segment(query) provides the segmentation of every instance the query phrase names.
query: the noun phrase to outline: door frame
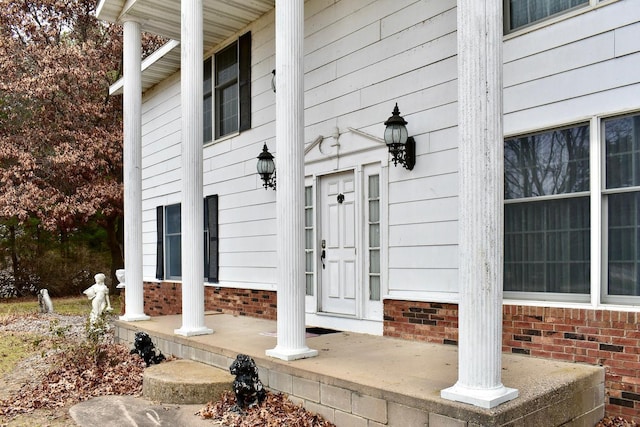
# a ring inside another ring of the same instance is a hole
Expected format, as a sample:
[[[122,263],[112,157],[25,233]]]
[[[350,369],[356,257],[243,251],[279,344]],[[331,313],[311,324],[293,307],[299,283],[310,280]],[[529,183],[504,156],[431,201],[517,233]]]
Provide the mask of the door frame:
[[[306,317],[319,326],[378,334],[382,334],[383,310],[383,297],[388,294],[388,201],[387,196],[388,188],[387,163],[375,161],[315,174],[306,177],[305,186],[312,186],[314,229],[313,235],[314,255],[314,295],[306,295]],[[320,261],[322,232],[321,228],[322,222],[320,204],[321,193],[319,187],[323,179],[331,175],[353,171],[355,184],[355,215],[356,261],[357,265],[356,278],[356,308],[354,316],[322,312],[321,277],[320,270],[322,266]],[[367,239],[368,220],[367,201],[368,191],[366,186],[370,175],[379,175],[380,217],[380,301],[369,301],[368,270],[369,265]]]

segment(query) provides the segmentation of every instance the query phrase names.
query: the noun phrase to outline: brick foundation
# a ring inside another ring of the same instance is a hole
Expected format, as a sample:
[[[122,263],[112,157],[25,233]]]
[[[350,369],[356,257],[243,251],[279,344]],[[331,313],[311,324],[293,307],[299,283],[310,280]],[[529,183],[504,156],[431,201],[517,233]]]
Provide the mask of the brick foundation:
[[[272,320],[276,320],[276,292],[205,286],[205,311],[215,311],[235,315],[245,315]],[[156,283],[144,282],[144,313],[152,316],[171,315],[180,314],[182,310],[182,297],[181,284],[168,282]]]
[[[640,424],[640,329],[637,323],[640,317],[638,313],[603,310],[553,308],[505,305],[503,309],[503,351],[543,358],[605,366],[606,411],[609,416],[621,415]],[[458,304],[384,300],[384,335],[404,339],[454,345],[458,344]],[[206,286],[205,291],[205,310],[275,320],[277,312],[276,305],[276,292]],[[181,283],[144,283],[144,309],[146,314],[153,316],[181,314]]]
[[[570,309],[505,305],[503,309],[503,351],[512,353],[557,360],[605,366],[606,412],[609,416],[619,415],[640,424],[640,330],[638,326],[638,313],[584,309]],[[407,339],[446,344],[457,344],[457,304],[384,300],[384,335]]]

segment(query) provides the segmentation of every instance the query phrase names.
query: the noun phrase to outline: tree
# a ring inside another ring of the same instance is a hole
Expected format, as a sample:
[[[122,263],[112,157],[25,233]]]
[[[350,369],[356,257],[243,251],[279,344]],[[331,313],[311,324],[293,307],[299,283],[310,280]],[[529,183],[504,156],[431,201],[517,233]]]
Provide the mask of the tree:
[[[57,236],[62,252],[67,251],[70,236],[92,220],[104,227],[111,257],[111,272],[123,265],[121,228],[123,204],[122,177],[122,129],[121,98],[109,96],[108,89],[121,75],[122,40],[120,27],[98,21],[95,17],[96,0],[0,0],[3,12],[0,16],[0,218],[19,226],[36,221],[39,228]],[[147,35],[144,52],[153,51],[163,40]],[[15,259],[14,276],[20,273],[20,261]]]

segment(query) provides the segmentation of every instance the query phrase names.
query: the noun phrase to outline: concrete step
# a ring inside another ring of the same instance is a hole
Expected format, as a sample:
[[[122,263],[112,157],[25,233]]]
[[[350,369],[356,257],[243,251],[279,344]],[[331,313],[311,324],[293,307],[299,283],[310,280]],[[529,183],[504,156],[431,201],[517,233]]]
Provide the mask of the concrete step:
[[[178,404],[201,404],[218,400],[225,391],[231,391],[234,378],[228,371],[201,363],[189,360],[175,360],[151,366],[145,369],[143,376],[143,395],[145,399],[156,402]]]

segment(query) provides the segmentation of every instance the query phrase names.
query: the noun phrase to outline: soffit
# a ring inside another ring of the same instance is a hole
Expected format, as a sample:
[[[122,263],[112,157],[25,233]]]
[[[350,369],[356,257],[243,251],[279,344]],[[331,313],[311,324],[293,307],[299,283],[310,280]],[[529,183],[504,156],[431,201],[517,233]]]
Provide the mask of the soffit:
[[[163,36],[172,40],[145,60],[142,65],[142,91],[144,92],[180,69],[180,50],[179,41],[181,37],[180,13],[181,1],[176,0],[101,0],[97,9],[97,18],[110,22],[121,22],[128,19],[132,19],[140,23],[143,31]],[[244,28],[275,7],[275,0],[203,0],[203,54]],[[111,86],[110,93],[117,94],[122,92],[122,79]]]
[[[143,31],[163,36],[173,40],[180,40],[181,34],[180,20],[181,16],[180,10],[181,4],[180,0],[101,0],[97,10],[97,15],[99,19],[111,22],[120,22],[127,19],[132,19],[141,23]],[[275,0],[203,0],[203,42],[205,52],[245,27],[275,7]]]

